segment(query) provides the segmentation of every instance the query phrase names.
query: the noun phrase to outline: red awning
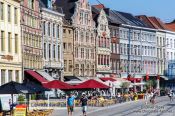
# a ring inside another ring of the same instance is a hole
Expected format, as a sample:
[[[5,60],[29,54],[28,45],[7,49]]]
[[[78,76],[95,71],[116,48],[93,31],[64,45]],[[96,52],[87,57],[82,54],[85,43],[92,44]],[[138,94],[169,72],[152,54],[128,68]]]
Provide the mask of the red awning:
[[[38,81],[42,83],[47,83],[48,81],[46,79],[36,72],[32,70],[26,70],[25,72],[32,76],[34,78]]]
[[[45,83],[42,85],[46,88],[53,89],[64,89],[62,90],[67,89],[71,89],[74,87],[70,85],[61,81],[57,80],[54,80],[47,83]]]
[[[110,88],[110,87],[104,84],[92,79],[91,79],[89,80],[88,80],[74,87],[74,89],[88,89],[99,88],[103,89],[101,88],[105,89]]]
[[[126,78],[128,81],[135,82],[133,81],[137,82],[141,82],[141,78],[137,78],[131,77],[130,78]]]
[[[103,81],[113,81],[111,82],[117,81],[113,78],[109,77],[102,77],[104,78],[99,78]]]

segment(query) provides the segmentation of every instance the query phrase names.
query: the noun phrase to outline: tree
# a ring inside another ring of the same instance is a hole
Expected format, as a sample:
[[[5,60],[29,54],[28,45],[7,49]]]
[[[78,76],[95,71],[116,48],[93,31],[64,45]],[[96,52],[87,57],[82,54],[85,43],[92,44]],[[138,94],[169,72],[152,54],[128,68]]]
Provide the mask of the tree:
[[[158,83],[154,80],[148,80],[146,83],[146,88],[149,89],[152,87],[155,88],[157,84]]]
[[[122,95],[123,93],[124,90],[129,88],[130,84],[130,82],[123,82],[120,86],[122,89]]]

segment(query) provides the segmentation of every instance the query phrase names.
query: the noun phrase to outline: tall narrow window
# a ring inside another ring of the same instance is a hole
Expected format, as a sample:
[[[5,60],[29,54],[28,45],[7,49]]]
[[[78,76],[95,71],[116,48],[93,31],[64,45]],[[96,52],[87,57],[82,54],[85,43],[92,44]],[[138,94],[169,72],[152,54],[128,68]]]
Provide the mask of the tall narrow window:
[[[18,53],[18,36],[19,35],[15,34],[15,53]]]
[[[44,43],[44,59],[46,59],[46,43]]]
[[[0,2],[0,16],[1,20],[4,20],[4,3]]]
[[[51,57],[51,44],[49,44],[49,60]]]
[[[59,28],[59,24],[57,27],[57,36],[59,39],[59,30],[60,32]]]
[[[14,8],[14,23],[17,24],[18,18],[18,13],[17,8]]]
[[[11,34],[12,33],[8,32],[8,52],[12,52],[12,39]]]
[[[55,37],[55,24],[53,24],[53,37]]]
[[[59,44],[57,50],[58,48],[58,53],[57,51],[58,55],[58,61],[60,58],[60,47]]]
[[[45,20],[43,23],[43,32],[44,36],[46,33],[45,30],[46,32],[45,26],[46,22],[45,24]]]
[[[5,84],[5,71],[7,71],[3,69],[2,71],[1,69],[1,85]]]
[[[11,6],[9,4],[7,9],[8,11],[8,22],[11,22]]]
[[[1,42],[1,51],[5,51],[5,40],[4,31],[1,31],[1,40],[0,38]]]
[[[50,37],[50,23],[48,23],[48,34]]]
[[[19,71],[17,69],[15,72],[15,76],[16,82],[20,82],[19,75]]]
[[[53,45],[53,56],[54,60],[56,57],[55,52],[56,54],[55,49],[55,45]]]
[[[12,80],[12,70],[9,70],[8,72],[9,82],[13,81]]]

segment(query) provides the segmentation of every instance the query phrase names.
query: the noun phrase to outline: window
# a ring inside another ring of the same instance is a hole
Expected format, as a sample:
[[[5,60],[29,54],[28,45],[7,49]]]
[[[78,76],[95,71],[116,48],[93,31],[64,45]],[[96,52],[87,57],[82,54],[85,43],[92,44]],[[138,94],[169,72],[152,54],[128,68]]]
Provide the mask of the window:
[[[72,51],[72,48],[71,43],[68,43],[68,50],[71,51]]]
[[[5,42],[4,31],[1,31],[1,51],[5,51]]]
[[[19,75],[19,71],[17,69],[15,72],[15,76],[16,82],[20,82]]]
[[[67,60],[64,60],[64,70],[66,73],[67,69]]]
[[[28,0],[28,6],[30,9],[34,9],[34,0]]]
[[[91,49],[91,59],[94,59],[94,49]]]
[[[48,23],[48,36],[50,36],[50,23]]]
[[[66,29],[63,29],[63,33],[66,33]]]
[[[78,48],[76,46],[75,51],[75,57],[78,58]]]
[[[69,72],[72,72],[72,60],[69,60]]]
[[[5,71],[7,70],[2,69],[1,72],[1,85],[5,84]]]
[[[63,44],[64,51],[68,50],[66,48],[66,43],[63,43]]]
[[[90,33],[86,32],[86,41],[88,44],[89,40],[89,34]]]
[[[100,55],[98,55],[98,65],[102,65],[100,63],[101,59],[100,61]]]
[[[49,60],[51,57],[51,44],[49,44]]]
[[[53,37],[55,37],[55,24],[53,24]]]
[[[84,58],[84,48],[81,48],[81,58]]]
[[[12,33],[8,32],[8,52],[12,52],[12,39],[11,34]]]
[[[86,58],[89,59],[89,49],[86,49]]]
[[[14,23],[17,24],[18,20],[18,13],[17,8],[14,8]]]
[[[0,16],[1,20],[4,20],[4,3],[0,2]]]
[[[11,22],[11,7],[12,6],[8,5],[8,10],[7,8],[8,12],[8,22]]]
[[[84,40],[84,32],[82,30],[81,35],[81,39],[80,37],[82,43]]]
[[[57,54],[58,52],[58,59],[60,59],[60,46],[58,44],[58,48],[56,49],[58,49]]]
[[[80,12],[80,24],[83,24],[83,12]]]
[[[8,70],[8,72],[9,82],[13,81],[12,80],[12,70]]]
[[[18,53],[18,36],[19,35],[15,34],[15,53]]]
[[[91,43],[95,42],[94,41],[94,37],[92,32],[91,37]]]
[[[86,12],[85,17],[85,24],[88,24],[88,14]]]
[[[54,60],[56,57],[55,52],[56,54],[55,49],[55,45],[53,45],[53,56]]]
[[[46,60],[46,43],[44,43],[44,57]]]
[[[46,33],[45,24],[46,24],[44,20],[43,25],[43,32],[44,36]]]
[[[68,30],[69,34],[71,34],[71,30]]]

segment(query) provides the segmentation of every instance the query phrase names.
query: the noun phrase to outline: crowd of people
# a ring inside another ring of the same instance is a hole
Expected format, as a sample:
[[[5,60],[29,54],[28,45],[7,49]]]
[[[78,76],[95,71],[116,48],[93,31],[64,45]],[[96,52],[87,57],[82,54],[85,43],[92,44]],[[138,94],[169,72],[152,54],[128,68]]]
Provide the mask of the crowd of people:
[[[94,97],[96,96],[90,97],[84,93],[82,93],[80,98],[79,99],[79,104],[82,108],[82,110],[83,116],[86,116],[87,115],[86,111],[87,113],[88,100],[91,99],[96,99],[97,101],[101,99],[105,99],[102,97],[98,96]],[[131,92],[129,92],[126,94],[116,93],[118,94],[113,98],[119,103],[125,102],[126,101],[131,101],[136,100],[136,97],[138,97],[137,93]],[[154,89],[152,90],[147,90],[145,94],[144,93],[145,104],[148,105],[146,104],[150,103],[154,105],[156,103],[155,101],[156,97],[160,94],[158,90]],[[68,116],[72,116],[73,110],[74,112],[75,102],[75,97],[71,92],[67,97],[67,103],[66,101],[67,105],[66,103],[67,106]],[[173,101],[174,93],[172,90],[169,90],[167,93],[167,94],[170,99],[170,101]],[[125,95],[127,95],[127,96],[126,98]],[[125,99],[127,98],[127,100]]]

